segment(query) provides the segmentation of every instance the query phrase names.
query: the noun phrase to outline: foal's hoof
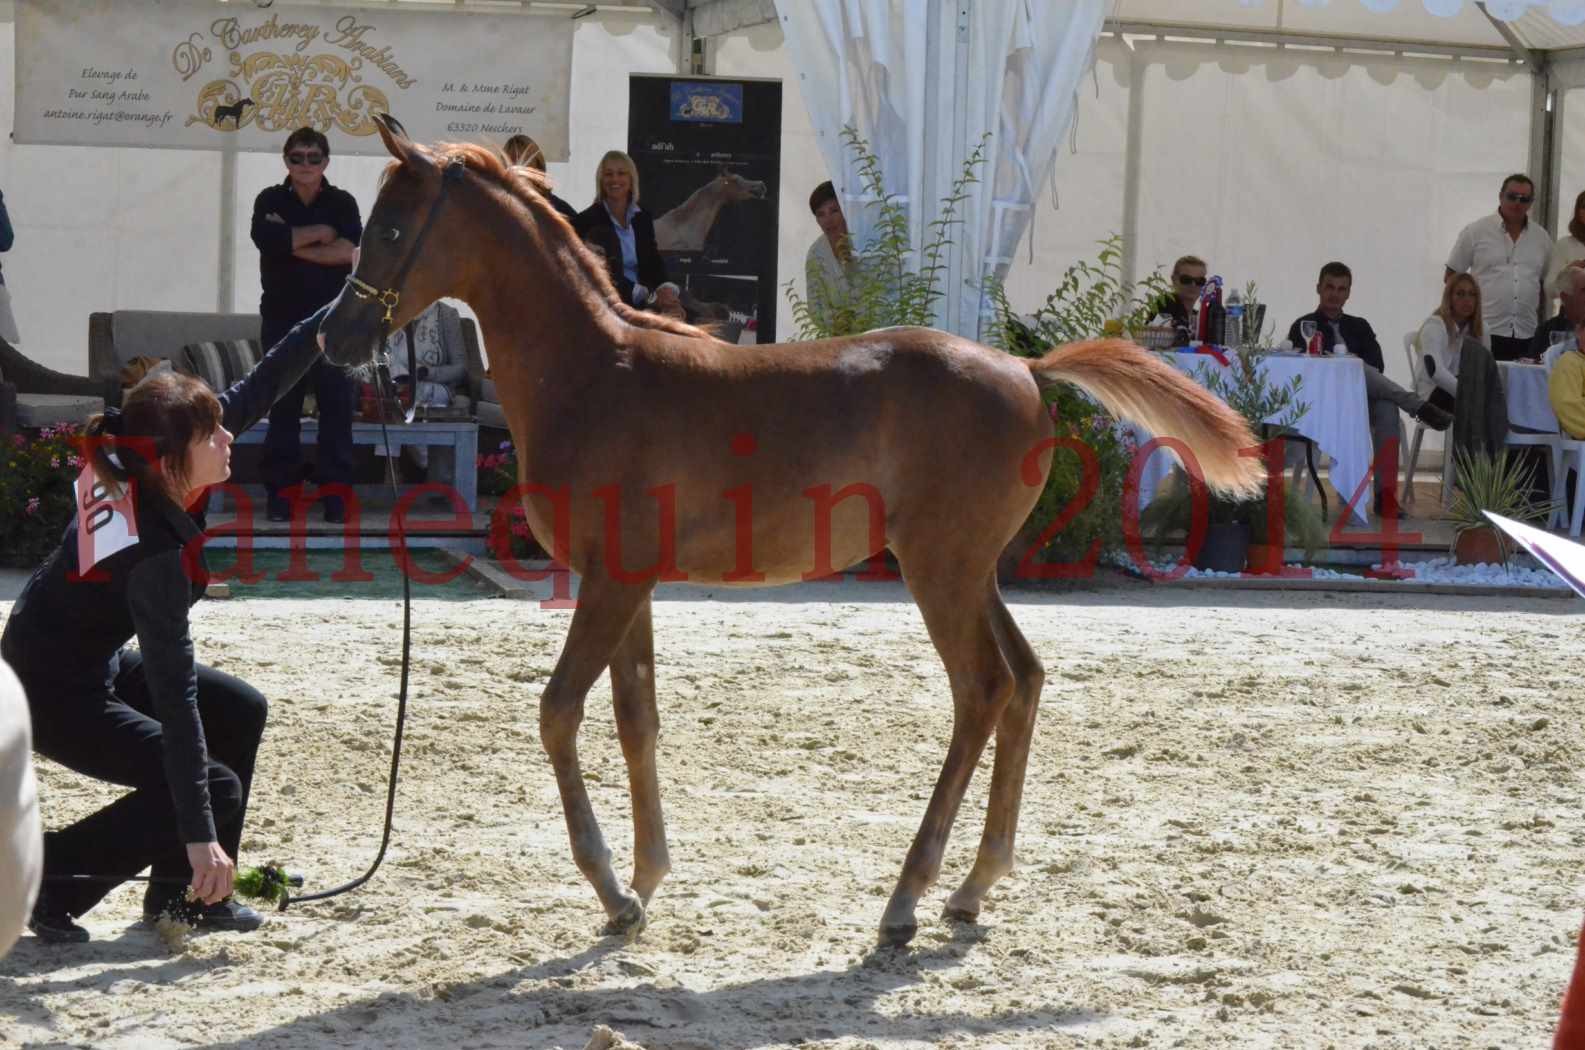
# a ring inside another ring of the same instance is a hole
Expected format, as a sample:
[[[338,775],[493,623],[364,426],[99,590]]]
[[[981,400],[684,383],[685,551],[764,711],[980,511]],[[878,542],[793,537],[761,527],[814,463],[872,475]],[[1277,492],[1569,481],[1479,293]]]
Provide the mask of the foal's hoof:
[[[955,906],[949,902],[943,908],[942,917],[948,921],[967,924],[977,924],[979,911],[977,907],[973,910],[960,906]]]
[[[601,932],[603,936],[620,936],[630,939],[637,937],[647,923],[647,915],[642,902],[635,894],[617,915],[608,920]]]
[[[883,947],[904,947],[914,938],[917,932],[917,924],[913,922],[891,924],[883,923],[880,929],[879,944]]]

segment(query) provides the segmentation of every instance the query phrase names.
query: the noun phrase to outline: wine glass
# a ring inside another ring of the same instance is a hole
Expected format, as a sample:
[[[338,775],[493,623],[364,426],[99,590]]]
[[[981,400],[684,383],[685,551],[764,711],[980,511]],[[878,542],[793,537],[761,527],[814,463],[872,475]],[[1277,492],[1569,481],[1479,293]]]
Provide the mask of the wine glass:
[[[1549,363],[1556,360],[1562,353],[1572,348],[1575,344],[1575,337],[1573,331],[1565,329],[1549,332],[1549,351],[1544,357],[1542,363]]]
[[[1301,353],[1307,353],[1317,330],[1317,325],[1314,320],[1306,319],[1299,322],[1299,331],[1304,343],[1298,348]]]

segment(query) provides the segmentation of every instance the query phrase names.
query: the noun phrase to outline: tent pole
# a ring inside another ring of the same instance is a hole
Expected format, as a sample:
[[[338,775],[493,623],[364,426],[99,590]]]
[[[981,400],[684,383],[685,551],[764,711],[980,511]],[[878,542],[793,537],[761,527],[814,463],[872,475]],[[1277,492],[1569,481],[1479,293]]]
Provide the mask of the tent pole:
[[[1135,52],[1130,56],[1129,95],[1125,142],[1122,235],[1123,239],[1122,268],[1125,285],[1132,285],[1138,278],[1139,191],[1141,175],[1144,74],[1148,64]]]
[[[1552,98],[1552,81],[1547,53],[1529,49],[1507,23],[1493,16],[1483,0],[1477,0],[1476,6],[1507,43],[1513,54],[1528,65],[1532,75],[1532,98],[1529,146],[1526,169],[1537,182],[1537,197],[1535,212],[1547,229],[1555,229],[1557,200],[1556,185],[1558,174],[1554,167],[1556,162],[1555,109]]]
[[[968,0],[955,0],[953,5],[954,29],[953,118],[951,160],[960,165],[969,156],[967,100],[969,95],[970,10]],[[972,322],[962,317],[963,285],[966,278],[965,247],[962,236],[964,227],[960,222],[948,231],[945,312],[945,330],[978,339],[978,312]],[[936,208],[951,183],[944,169],[936,181],[934,194],[929,198],[931,209]]]
[[[1561,92],[1557,92],[1549,65],[1535,71],[1534,91],[1538,108],[1532,123],[1532,156],[1539,156],[1540,162],[1536,169],[1540,186],[1539,193],[1543,225],[1557,236],[1562,200],[1559,184],[1561,177],[1561,137],[1556,130],[1560,114]],[[1537,136],[1537,123],[1541,132]]]
[[[234,312],[234,279],[237,157],[234,141],[228,139],[222,152],[220,183],[220,225],[217,294],[217,311],[222,314]]]

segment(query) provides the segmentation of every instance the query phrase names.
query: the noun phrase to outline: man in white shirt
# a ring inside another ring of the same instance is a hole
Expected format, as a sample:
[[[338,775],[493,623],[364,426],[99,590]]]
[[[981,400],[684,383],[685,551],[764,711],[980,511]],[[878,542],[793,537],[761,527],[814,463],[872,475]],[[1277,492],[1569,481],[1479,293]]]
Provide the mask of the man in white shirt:
[[[848,334],[842,322],[843,312],[851,310],[853,272],[856,263],[845,218],[832,182],[828,180],[817,186],[810,196],[809,205],[822,234],[809,247],[806,259],[807,298],[811,313],[821,326],[833,334]]]
[[[0,659],[0,956],[4,956],[18,937],[32,911],[42,873],[43,850],[34,776],[31,760],[31,723],[22,687],[8,665]]]
[[[1475,277],[1481,288],[1484,327],[1489,336],[1493,355],[1499,360],[1514,360],[1525,355],[1540,318],[1543,300],[1543,279],[1552,248],[1550,233],[1527,217],[1535,197],[1534,182],[1526,175],[1514,173],[1503,181],[1496,213],[1470,223],[1460,232],[1446,264],[1445,280],[1465,271]]]

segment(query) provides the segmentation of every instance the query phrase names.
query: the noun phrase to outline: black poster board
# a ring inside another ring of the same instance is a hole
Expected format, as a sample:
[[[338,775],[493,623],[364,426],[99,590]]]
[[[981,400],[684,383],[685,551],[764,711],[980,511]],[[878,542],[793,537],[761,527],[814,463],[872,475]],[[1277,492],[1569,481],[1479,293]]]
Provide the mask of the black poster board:
[[[641,206],[655,218],[656,232],[669,279],[682,286],[690,322],[717,325],[717,332],[734,343],[774,342],[778,296],[777,249],[782,89],[781,81],[635,75],[630,77],[628,149],[639,172]]]

